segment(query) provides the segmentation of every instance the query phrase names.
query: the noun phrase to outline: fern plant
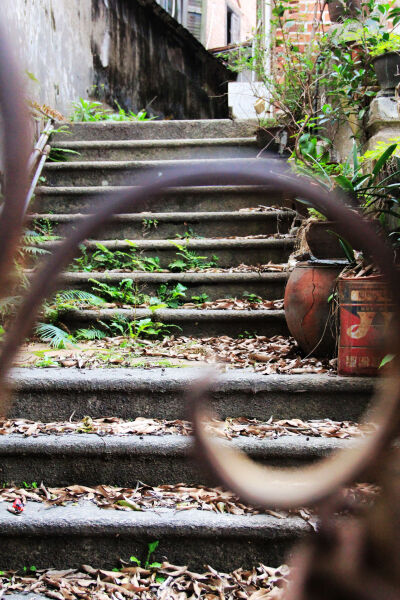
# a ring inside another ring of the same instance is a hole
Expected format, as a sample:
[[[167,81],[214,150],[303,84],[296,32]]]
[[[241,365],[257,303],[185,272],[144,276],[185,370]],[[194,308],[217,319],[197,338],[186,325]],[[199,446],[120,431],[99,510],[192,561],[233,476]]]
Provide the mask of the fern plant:
[[[219,259],[214,254],[211,259],[205,256],[200,256],[195,252],[189,250],[186,246],[173,242],[172,242],[174,246],[176,246],[178,250],[177,255],[179,258],[170,263],[168,266],[171,271],[177,271],[179,272],[191,269],[202,269],[216,267]]]
[[[106,333],[99,329],[93,327],[88,328],[83,328],[76,331],[75,336],[76,340],[86,340],[91,341],[96,340],[100,340],[106,337]]]
[[[74,345],[74,340],[73,336],[60,328],[52,324],[44,323],[38,323],[35,329],[36,333],[42,341],[50,344],[53,348],[60,349],[65,349],[68,343]]]
[[[92,293],[81,290],[70,289],[72,290],[65,290],[61,291],[56,294],[55,299],[57,306],[64,304],[78,303],[83,304],[98,306],[102,305],[106,302],[104,299]]]

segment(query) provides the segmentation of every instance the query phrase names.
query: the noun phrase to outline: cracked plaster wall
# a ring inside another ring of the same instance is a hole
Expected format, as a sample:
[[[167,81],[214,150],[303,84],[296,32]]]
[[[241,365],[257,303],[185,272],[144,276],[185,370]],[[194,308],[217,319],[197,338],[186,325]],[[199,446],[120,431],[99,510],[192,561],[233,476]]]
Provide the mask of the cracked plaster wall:
[[[220,118],[228,116],[227,97],[227,82],[232,76],[191,34],[160,9],[153,0],[1,0],[2,19],[23,69],[33,74],[39,83],[34,82],[25,76],[28,96],[42,103],[47,104],[66,115],[70,113],[72,102],[81,97],[97,97],[112,106],[115,99],[126,109],[137,111],[149,106],[152,113],[163,117],[178,118]]]

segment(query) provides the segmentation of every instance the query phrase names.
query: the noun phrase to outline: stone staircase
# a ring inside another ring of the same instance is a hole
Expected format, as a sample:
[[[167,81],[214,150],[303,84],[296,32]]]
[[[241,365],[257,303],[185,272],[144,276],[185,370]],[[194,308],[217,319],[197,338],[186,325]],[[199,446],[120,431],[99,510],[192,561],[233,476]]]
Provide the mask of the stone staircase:
[[[296,514],[281,518],[266,514],[236,515],[197,510],[160,509],[126,512],[101,509],[89,502],[49,508],[30,501],[20,518],[13,515],[0,502],[0,568],[15,568],[30,564],[66,568],[86,564],[114,566],[120,557],[142,556],[150,540],[160,540],[159,552],[173,562],[199,569],[206,563],[225,570],[258,563],[280,565],[292,543],[312,528]],[[176,250],[169,240],[174,240],[199,254],[218,257],[222,272],[65,272],[60,279],[60,288],[92,289],[89,279],[112,283],[131,278],[145,293],[154,294],[162,283],[186,285],[188,297],[205,292],[212,300],[251,293],[271,300],[284,297],[285,272],[229,272],[235,266],[285,262],[294,244],[289,232],[294,216],[282,198],[265,188],[252,187],[206,186],[198,188],[180,188],[169,197],[158,198],[150,213],[116,215],[96,239],[86,242],[88,256],[100,244],[110,249],[128,249],[132,240],[141,256],[159,256],[162,268],[175,258]],[[257,160],[254,125],[244,122],[220,121],[166,121],[162,122],[74,124],[69,135],[57,134],[52,146],[77,151],[68,162],[48,163],[45,168],[46,183],[37,190],[30,218],[47,220],[53,232],[62,234],[63,226],[77,224],[89,207],[94,210],[101,194],[135,184],[141,169],[153,169],[156,177],[184,161],[196,165],[206,161]],[[191,453],[191,438],[183,435],[117,435],[99,436],[87,432],[30,436],[14,434],[0,436],[0,477],[3,482],[44,481],[47,486],[106,485],[134,487],[138,480],[150,485],[184,483],[205,484],[210,483]],[[151,369],[14,369],[16,399],[10,417],[47,422],[113,416],[128,420],[143,417],[172,420],[185,418],[184,393],[201,373],[201,368],[166,368]],[[264,375],[245,370],[222,372],[212,394],[212,404],[221,417],[322,419],[357,420],[370,402],[372,381],[323,375]],[[149,316],[158,321],[179,325],[184,336],[237,336],[247,330],[262,335],[288,334],[282,310],[206,310],[178,308],[157,310],[116,308],[72,311],[63,316],[71,330],[110,320],[120,313],[138,319]],[[299,436],[259,439],[243,435],[229,441],[259,461],[282,466],[294,466],[326,456],[334,449],[353,445],[353,440]],[[260,205],[271,207],[263,212],[243,210]],[[188,231],[197,236],[177,240],[176,234],[183,236]],[[145,220],[158,224],[149,230],[143,227]]]

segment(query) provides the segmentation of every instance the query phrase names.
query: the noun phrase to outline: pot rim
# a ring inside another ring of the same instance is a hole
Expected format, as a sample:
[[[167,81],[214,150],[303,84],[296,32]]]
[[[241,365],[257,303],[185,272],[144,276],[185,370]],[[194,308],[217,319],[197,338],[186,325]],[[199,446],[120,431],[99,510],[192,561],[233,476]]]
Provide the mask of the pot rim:
[[[394,55],[398,56],[400,59],[400,48],[399,51],[393,51],[385,52],[376,56],[371,59],[372,64],[373,63],[377,60],[387,56]]]
[[[376,274],[372,275],[367,275],[359,277],[352,276],[348,277],[342,276],[344,275],[339,275],[338,280],[339,281],[347,281],[351,282],[364,281],[369,280],[370,282],[374,282],[385,281],[385,279],[384,275],[380,274]]]

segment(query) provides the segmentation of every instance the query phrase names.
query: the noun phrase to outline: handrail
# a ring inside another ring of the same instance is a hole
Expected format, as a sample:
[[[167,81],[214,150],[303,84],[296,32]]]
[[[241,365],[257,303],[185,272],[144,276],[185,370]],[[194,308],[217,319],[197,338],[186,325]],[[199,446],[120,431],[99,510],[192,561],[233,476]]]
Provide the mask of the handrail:
[[[28,208],[32,198],[38,181],[42,171],[45,163],[49,155],[50,151],[50,145],[46,145],[44,149],[41,153],[41,157],[35,172],[25,200],[24,214],[26,214]]]
[[[34,191],[46,161],[50,152],[50,147],[47,142],[48,142],[50,136],[54,129],[54,119],[49,118],[34,148],[33,149],[28,162],[28,173],[31,174],[35,166],[36,168],[25,200],[24,213],[25,215],[34,193]],[[39,156],[40,158],[38,165],[36,165]]]

